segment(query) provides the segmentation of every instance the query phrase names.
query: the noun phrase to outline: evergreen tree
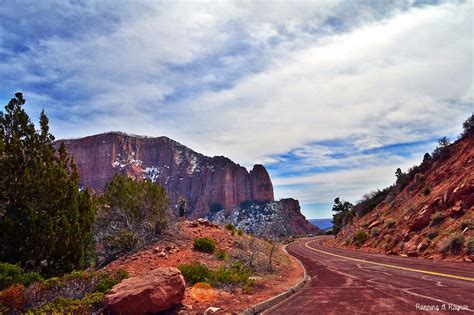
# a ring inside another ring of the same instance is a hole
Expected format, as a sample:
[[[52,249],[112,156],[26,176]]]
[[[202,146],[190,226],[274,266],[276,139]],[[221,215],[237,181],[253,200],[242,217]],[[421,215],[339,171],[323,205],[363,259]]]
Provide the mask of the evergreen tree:
[[[334,199],[334,204],[332,210],[334,212],[333,217],[333,234],[335,235],[339,232],[341,228],[348,224],[352,224],[354,214],[353,211],[353,204],[349,202],[345,201],[341,201],[339,197]]]
[[[138,181],[117,174],[113,177],[112,181],[106,184],[105,190],[98,210],[94,229],[96,241],[102,245],[97,252],[98,265],[103,265],[123,254],[140,248],[157,238],[167,227],[169,215],[168,208],[169,204],[165,189],[160,184],[154,184],[148,180]]]
[[[463,124],[463,130],[462,137],[466,137],[471,136],[474,134],[474,114],[472,114]]]
[[[448,138],[447,137],[443,137],[438,140],[438,145],[433,152],[432,156],[434,161],[435,160],[444,160],[448,158],[450,154],[450,144],[451,144]]]
[[[88,192],[79,190],[79,178],[74,160],[68,157],[64,144],[62,143],[57,153],[53,145],[54,138],[49,131],[49,120],[43,111],[40,116],[40,130],[36,131],[23,107],[25,100],[21,93],[16,93],[14,98],[5,106],[5,113],[0,112],[0,212],[0,261],[18,264],[29,271],[37,271],[46,276],[60,275],[67,272],[84,267],[85,253],[90,246],[92,225],[94,220],[95,211],[92,199]]]

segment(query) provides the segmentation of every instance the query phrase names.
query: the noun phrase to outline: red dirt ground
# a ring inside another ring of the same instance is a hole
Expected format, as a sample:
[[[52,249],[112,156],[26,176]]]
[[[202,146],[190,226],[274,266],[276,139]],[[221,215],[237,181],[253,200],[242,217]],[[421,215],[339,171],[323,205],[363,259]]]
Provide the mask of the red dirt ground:
[[[230,253],[238,250],[233,246],[234,242],[250,237],[246,235],[234,235],[228,230],[220,227],[198,224],[187,221],[179,223],[177,233],[137,253],[122,257],[103,268],[107,270],[124,269],[128,271],[130,276],[145,274],[149,271],[161,267],[177,267],[178,265],[195,261],[214,267],[222,265],[223,261],[219,260],[213,255],[197,251],[192,248],[195,237],[206,237],[216,240],[217,249],[223,249]],[[272,297],[295,285],[302,280],[304,271],[295,258],[285,253],[282,244],[278,244],[278,249],[274,257],[274,272],[255,275],[255,283],[250,292],[244,293],[241,288],[227,289],[220,289],[214,288],[209,290],[187,287],[182,307],[179,314],[201,314],[209,307],[216,307],[221,309],[214,314],[236,314],[250,306]],[[167,247],[172,250],[165,250],[167,257],[160,257],[159,252]]]

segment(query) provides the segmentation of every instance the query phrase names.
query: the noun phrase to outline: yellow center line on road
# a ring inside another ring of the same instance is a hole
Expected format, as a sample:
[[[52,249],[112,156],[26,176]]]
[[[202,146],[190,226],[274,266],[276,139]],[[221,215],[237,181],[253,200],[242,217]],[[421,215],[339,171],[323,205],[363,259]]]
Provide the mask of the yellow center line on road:
[[[376,265],[390,268],[408,271],[426,274],[433,275],[462,280],[470,281],[474,282],[474,278],[456,275],[442,273],[425,270],[420,269],[416,269],[387,264],[381,263],[360,259],[349,257],[328,252],[314,248],[308,245],[310,243],[314,241],[312,241],[305,243],[305,247],[306,247],[317,252],[333,256],[340,258],[359,262]]]

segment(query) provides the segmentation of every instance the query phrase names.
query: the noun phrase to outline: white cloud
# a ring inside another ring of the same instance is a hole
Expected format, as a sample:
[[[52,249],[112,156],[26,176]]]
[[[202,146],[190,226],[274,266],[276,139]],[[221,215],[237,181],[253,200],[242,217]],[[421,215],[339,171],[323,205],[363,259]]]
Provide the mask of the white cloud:
[[[384,1],[365,6],[358,2],[325,1],[307,2],[230,1],[205,4],[188,2],[107,2],[44,1],[25,7],[21,2],[10,3],[0,14],[0,75],[8,80],[8,86],[0,89],[3,99],[11,96],[7,89],[23,90],[27,99],[34,101],[34,113],[44,106],[51,117],[52,129],[58,137],[82,136],[109,130],[120,130],[137,134],[167,135],[200,152],[210,155],[225,155],[242,164],[248,165],[259,162],[278,164],[298,172],[316,166],[341,166],[344,162],[353,169],[341,171],[340,181],[334,181],[330,175],[318,174],[300,178],[291,190],[280,177],[276,179],[278,195],[299,197],[305,202],[333,199],[335,192],[346,191],[349,196],[358,196],[369,188],[386,183],[395,166],[410,161],[388,153],[362,154],[363,150],[397,143],[418,141],[458,132],[462,122],[472,110],[474,95],[473,81],[472,4],[468,1],[447,1],[439,5],[414,6],[414,1]],[[355,151],[345,159],[334,159],[331,154],[338,151],[332,147],[313,144],[323,141],[337,141],[352,140],[352,146],[341,147]],[[277,156],[291,150],[301,158],[298,165]],[[23,11],[20,23],[13,28],[9,22],[21,7]],[[374,175],[360,183],[357,178],[372,170]]]
[[[414,159],[410,160],[404,160],[399,163],[388,163],[385,165],[363,167],[355,169],[337,171],[325,173],[319,173],[300,176],[290,177],[273,178],[273,182],[277,189],[277,197],[282,198],[290,196],[299,199],[302,204],[309,204],[319,202],[331,202],[338,196],[350,201],[354,202],[360,199],[364,194],[377,189],[382,189],[391,185],[395,180],[395,170],[399,167],[407,169],[417,163],[419,163],[419,159]]]
[[[209,153],[219,151],[239,160],[248,162],[274,153],[285,152],[311,141],[344,138],[357,134],[361,137],[355,140],[356,145],[367,148],[394,143],[421,140],[431,136],[456,132],[473,104],[460,104],[456,101],[468,99],[467,95],[472,92],[472,10],[468,3],[460,5],[448,3],[440,6],[414,9],[378,23],[372,23],[347,34],[326,37],[314,42],[311,47],[289,52],[273,60],[272,65],[262,72],[246,77],[230,89],[218,92],[210,92],[188,101],[180,107],[185,117],[187,112],[192,119],[185,118],[190,131],[187,137],[193,139],[193,143]]]

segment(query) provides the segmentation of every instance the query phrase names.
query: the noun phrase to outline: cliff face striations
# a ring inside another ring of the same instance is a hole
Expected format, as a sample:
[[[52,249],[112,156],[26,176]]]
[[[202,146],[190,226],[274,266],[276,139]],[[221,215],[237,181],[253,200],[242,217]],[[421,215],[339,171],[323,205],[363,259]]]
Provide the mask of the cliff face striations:
[[[262,201],[270,202],[274,200],[273,187],[267,171],[262,165],[255,165],[250,173],[243,167],[222,156],[208,157],[198,153],[166,137],[153,138],[129,135],[116,132],[111,132],[83,138],[70,140],[62,140],[65,144],[68,152],[73,155],[78,167],[82,186],[101,192],[106,184],[117,173],[129,176],[138,179],[149,178],[152,182],[161,184],[166,189],[171,205],[175,205],[178,199],[182,196],[186,201],[188,214],[192,217],[206,217],[211,210],[229,209],[245,201]]]

